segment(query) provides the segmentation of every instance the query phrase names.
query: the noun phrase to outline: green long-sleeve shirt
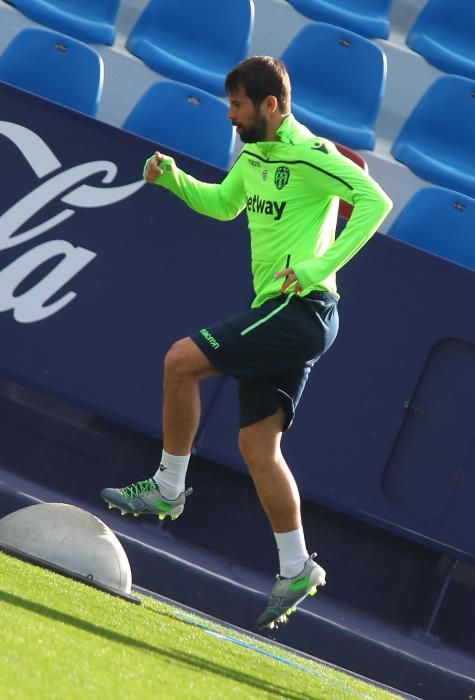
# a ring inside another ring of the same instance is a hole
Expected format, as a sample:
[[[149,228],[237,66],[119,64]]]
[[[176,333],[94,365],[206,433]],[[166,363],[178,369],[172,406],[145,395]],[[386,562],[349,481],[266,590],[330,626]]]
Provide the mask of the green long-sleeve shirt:
[[[392,202],[377,183],[357,165],[339,153],[332,142],[314,135],[289,114],[276,133],[280,140],[246,144],[229,172],[220,184],[202,182],[180,170],[171,157],[165,157],[162,163],[163,175],[155,181],[181,198],[196,212],[221,220],[231,220],[246,208],[251,239],[252,269],[255,298],[251,306],[259,306],[268,299],[279,294],[283,279],[273,279],[276,272],[291,266],[306,294],[314,290],[326,290],[337,294],[336,273],[374,234],[392,207]],[[353,204],[353,212],[344,229],[335,241],[339,198]]]

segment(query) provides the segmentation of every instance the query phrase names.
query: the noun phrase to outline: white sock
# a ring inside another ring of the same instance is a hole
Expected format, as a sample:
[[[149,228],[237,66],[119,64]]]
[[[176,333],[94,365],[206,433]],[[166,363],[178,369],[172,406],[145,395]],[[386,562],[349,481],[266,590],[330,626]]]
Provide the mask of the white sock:
[[[284,533],[274,533],[277,545],[279,555],[280,573],[281,577],[290,578],[295,577],[302,571],[309,556],[306,546],[303,529],[300,528],[296,530]]]
[[[153,478],[158,485],[163,496],[171,500],[176,499],[185,489],[185,481],[190,455],[180,456],[172,455],[163,450],[160,465]]]

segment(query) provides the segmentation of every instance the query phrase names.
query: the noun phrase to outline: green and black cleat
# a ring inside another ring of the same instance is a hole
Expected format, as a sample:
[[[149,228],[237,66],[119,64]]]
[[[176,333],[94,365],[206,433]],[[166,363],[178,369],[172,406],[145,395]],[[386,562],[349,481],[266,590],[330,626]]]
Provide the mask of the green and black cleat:
[[[162,495],[156,482],[152,478],[143,481],[139,481],[122,488],[106,488],[102,490],[100,495],[110,508],[118,508],[122,515],[129,514],[136,516],[147,514],[158,516],[160,520],[170,517],[173,521],[182,514],[187,497],[192,494],[193,488],[188,488],[175,499],[168,499]]]
[[[307,561],[301,573],[293,578],[284,578],[278,575],[270,595],[268,606],[264,612],[258,617],[257,624],[258,629],[273,629],[280,624],[287,623],[289,615],[297,610],[297,605],[305,599],[308,595],[312,596],[316,594],[318,587],[325,585],[326,571],[314,561],[316,554],[312,554]]]

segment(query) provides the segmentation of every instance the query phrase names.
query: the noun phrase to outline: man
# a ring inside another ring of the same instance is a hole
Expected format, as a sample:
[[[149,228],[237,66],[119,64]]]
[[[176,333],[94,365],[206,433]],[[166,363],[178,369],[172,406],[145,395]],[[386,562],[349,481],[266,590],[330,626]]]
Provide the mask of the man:
[[[222,220],[231,220],[246,208],[251,238],[252,269],[255,298],[250,309],[217,323],[175,343],[165,356],[163,421],[164,449],[160,465],[154,477],[120,489],[108,488],[100,494],[109,504],[134,515],[149,513],[176,518],[182,513],[191,489],[185,489],[185,478],[194,437],[200,421],[200,381],[217,374],[234,376],[238,380],[240,408],[239,447],[274,532],[279,555],[280,573],[273,587],[268,606],[256,622],[260,629],[284,622],[299,602],[325,583],[325,571],[307,551],[301,519],[298,487],[280,449],[282,433],[289,427],[312,365],[331,345],[338,331],[336,272],[367,242],[393,206],[381,188],[361,169],[338,152],[332,142],[316,136],[295,120],[290,111],[290,81],[284,65],[279,60],[257,55],[240,63],[226,78],[226,90],[229,100],[229,117],[245,145],[241,154],[221,184],[201,183],[178,168],[173,159],[157,152],[145,164],[144,175],[146,181],[169,189],[195,211]],[[339,197],[353,204],[353,213],[342,234],[335,240]]]

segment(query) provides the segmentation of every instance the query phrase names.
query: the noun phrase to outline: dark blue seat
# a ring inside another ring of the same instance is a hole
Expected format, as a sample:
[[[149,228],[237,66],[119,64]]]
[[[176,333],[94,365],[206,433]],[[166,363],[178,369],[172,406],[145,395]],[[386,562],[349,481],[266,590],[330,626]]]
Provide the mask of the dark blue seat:
[[[475,79],[475,2],[471,0],[429,0],[418,16],[407,37],[406,42],[409,47],[423,56],[431,64],[448,73],[453,73]]]
[[[316,21],[320,21],[340,26],[370,38],[388,38],[390,31],[390,16],[393,0],[289,0],[290,4],[300,13]]]
[[[452,190],[435,186],[431,186],[420,190],[409,200],[389,230],[389,235],[459,264],[475,269],[475,199]]]
[[[324,23],[311,23],[301,29],[284,51],[282,58],[288,69],[292,82],[292,102],[294,115],[316,134],[327,137],[353,149],[375,149],[375,124],[386,85],[386,56],[381,48],[366,38],[339,27]]]
[[[462,192],[475,198],[475,81],[455,75],[441,77],[435,81],[421,98],[404,124],[392,147],[392,155],[398,160],[404,163],[420,177],[432,183]]]
[[[123,128],[133,132],[164,146],[224,169],[229,167],[235,143],[235,131],[227,117],[227,105],[219,98],[198,88],[175,81],[163,80],[151,86],[139,100],[123,124]]]
[[[105,44],[114,44],[116,35],[115,21],[121,0],[10,0],[23,14],[41,24],[84,41]]]
[[[140,58],[152,69],[163,76],[194,85],[219,96],[225,96],[224,83],[226,73],[247,56],[253,26],[254,12],[253,0],[182,0],[151,0],[140,17],[128,38],[126,46],[129,51]]]
[[[83,42],[51,30],[36,28],[28,28],[19,32],[8,45],[0,57],[0,80],[91,116],[95,116],[102,93],[104,68],[102,58],[97,51]]]

